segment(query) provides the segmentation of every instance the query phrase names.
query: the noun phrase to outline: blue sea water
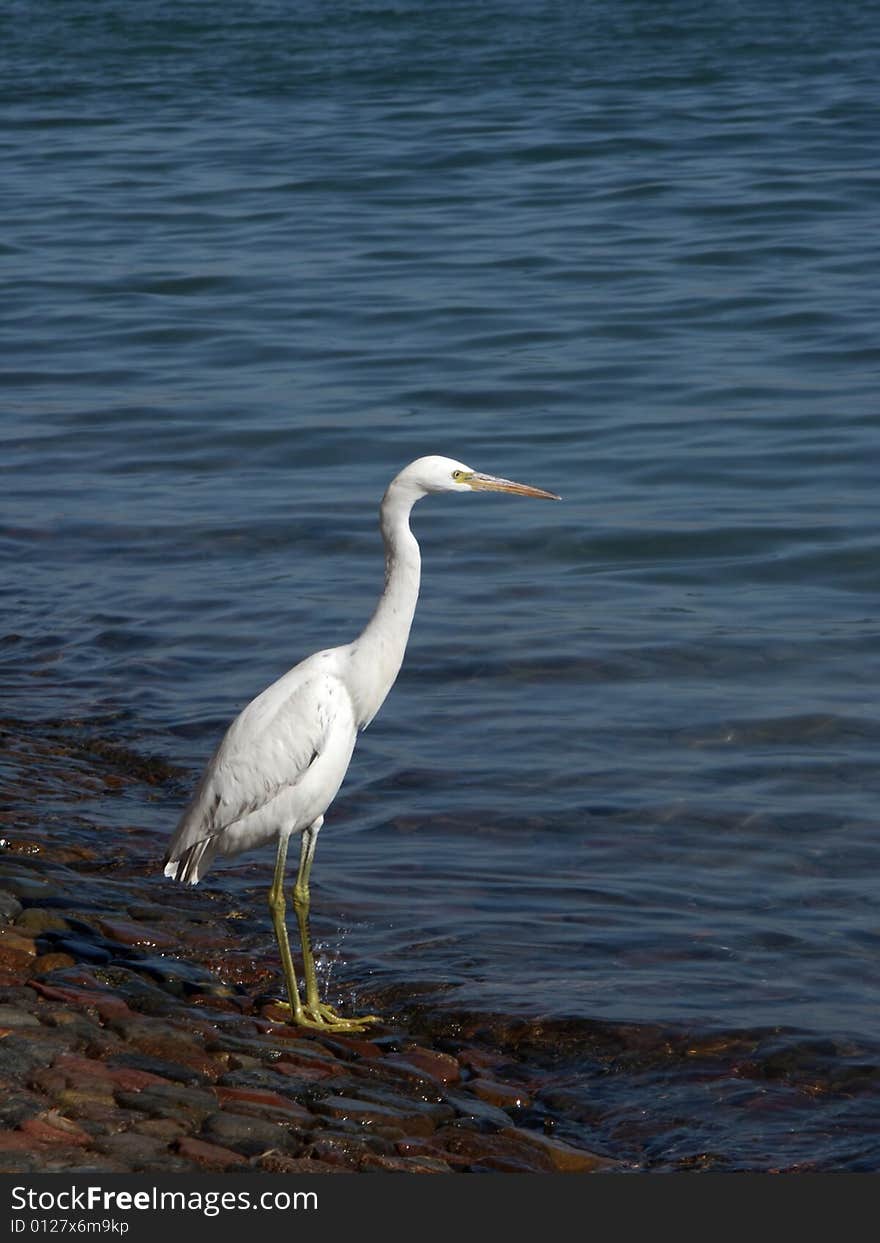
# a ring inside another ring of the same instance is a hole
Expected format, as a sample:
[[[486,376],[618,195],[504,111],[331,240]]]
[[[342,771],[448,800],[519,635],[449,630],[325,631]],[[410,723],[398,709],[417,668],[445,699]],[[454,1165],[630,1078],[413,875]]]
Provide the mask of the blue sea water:
[[[878,479],[880,12],[876,3],[413,3],[36,2],[7,4],[0,18],[0,472],[0,679],[4,715],[33,726],[75,718],[118,743],[168,758],[194,780],[227,722],[257,691],[313,649],[353,638],[369,616],[382,580],[376,505],[389,478],[412,457],[437,452],[562,493],[560,505],[493,497],[429,498],[414,514],[425,565],[422,597],[401,679],[360,747],[320,841],[313,880],[325,965],[334,982],[409,983],[454,1008],[729,1030],[759,1026],[880,1051]],[[157,860],[178,813],[179,791],[137,806],[97,800],[91,814],[116,850],[129,824],[154,834]],[[217,864],[205,883],[262,904],[270,855]]]

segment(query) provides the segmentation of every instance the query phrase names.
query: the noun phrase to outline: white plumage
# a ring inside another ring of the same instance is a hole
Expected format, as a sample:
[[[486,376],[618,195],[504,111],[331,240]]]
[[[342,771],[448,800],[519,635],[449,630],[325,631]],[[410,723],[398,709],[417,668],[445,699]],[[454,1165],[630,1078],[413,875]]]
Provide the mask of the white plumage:
[[[247,705],[230,726],[214,754],[171,840],[165,860],[165,875],[195,885],[202,878],[216,854],[233,855],[279,838],[275,877],[269,897],[293,1019],[304,1026],[335,1030],[358,1030],[371,1016],[349,1021],[319,1000],[308,931],[308,879],[318,831],[348,769],[357,734],[374,718],[399,673],[418,597],[420,577],[420,550],[408,524],[413,504],[430,492],[490,490],[557,499],[554,494],[478,473],[461,463],[442,457],[426,457],[409,464],[388,486],[379,512],[385,550],[385,586],[373,617],[355,642],[314,654],[290,670]],[[294,898],[302,945],[306,998],[302,1004],[288,946],[282,886],[288,840],[302,834],[301,857]]]

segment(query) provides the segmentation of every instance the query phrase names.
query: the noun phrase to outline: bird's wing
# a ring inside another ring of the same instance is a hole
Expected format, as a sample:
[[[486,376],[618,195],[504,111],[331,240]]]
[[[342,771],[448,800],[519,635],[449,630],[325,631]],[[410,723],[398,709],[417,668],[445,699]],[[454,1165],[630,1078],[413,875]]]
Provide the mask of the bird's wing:
[[[264,806],[286,788],[293,787],[323,751],[336,728],[350,728],[351,710],[347,689],[337,676],[322,672],[290,686],[284,677],[251,702],[230,726],[209,763],[169,845],[166,861],[178,860],[193,844],[216,836],[238,820]]]

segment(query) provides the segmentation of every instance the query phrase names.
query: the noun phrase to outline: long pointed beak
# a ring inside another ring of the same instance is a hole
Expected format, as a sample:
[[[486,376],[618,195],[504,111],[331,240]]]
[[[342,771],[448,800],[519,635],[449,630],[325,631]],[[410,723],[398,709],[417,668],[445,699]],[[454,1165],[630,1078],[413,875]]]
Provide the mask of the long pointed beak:
[[[553,493],[524,484],[475,472],[466,481],[472,489],[479,490],[503,492],[517,495],[556,500],[561,500],[559,496]]]

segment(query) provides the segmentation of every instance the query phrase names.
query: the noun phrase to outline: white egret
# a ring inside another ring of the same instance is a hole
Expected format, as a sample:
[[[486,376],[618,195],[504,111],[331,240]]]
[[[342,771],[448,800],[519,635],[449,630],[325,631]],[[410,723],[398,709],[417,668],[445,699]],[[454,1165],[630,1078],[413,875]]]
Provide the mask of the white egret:
[[[164,861],[166,875],[185,883],[198,884],[216,854],[234,855],[278,838],[276,865],[268,900],[285,979],[292,1021],[305,1027],[329,1031],[358,1031],[375,1017],[345,1018],[320,1000],[308,928],[310,871],[324,815],[342,785],[358,734],[372,721],[392,686],[401,667],[419,593],[421,551],[408,522],[413,505],[429,493],[491,491],[558,500],[556,494],[481,473],[446,457],[430,456],[413,461],[390,482],[380,506],[380,523],[385,549],[385,585],[376,610],[362,634],[351,643],[315,653],[294,667],[250,702],[228,727],[175,831]],[[297,833],[301,838],[300,862],[292,897],[302,946],[305,999],[301,998],[287,936],[283,882],[289,838]]]

